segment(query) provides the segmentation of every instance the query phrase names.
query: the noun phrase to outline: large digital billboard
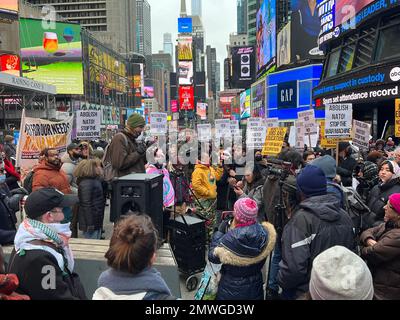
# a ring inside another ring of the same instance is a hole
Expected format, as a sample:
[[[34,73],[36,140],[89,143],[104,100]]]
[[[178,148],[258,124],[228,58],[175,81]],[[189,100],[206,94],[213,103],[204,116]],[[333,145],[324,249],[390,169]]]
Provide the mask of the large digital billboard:
[[[55,29],[44,29],[42,26],[42,20],[28,19],[20,19],[20,34],[21,48],[22,68],[23,76],[41,82],[56,86],[58,94],[84,95],[83,84],[82,46],[81,39],[81,28],[78,24],[55,22]]]
[[[267,0],[269,1],[264,1],[261,7],[257,13],[256,28],[256,44],[257,68],[257,72],[270,69],[274,65],[276,58],[276,0]]]
[[[241,120],[249,118],[251,114],[250,110],[251,102],[251,89],[248,89],[240,94],[240,98]]]
[[[193,86],[180,86],[179,89],[180,110],[194,110],[194,90]]]
[[[20,77],[20,71],[21,67],[20,62],[20,57],[17,55],[4,54],[0,54],[0,72],[9,74]]]
[[[192,18],[178,18],[178,32],[181,33],[192,33],[193,28],[192,25]]]
[[[375,1],[373,0],[336,0],[335,5],[335,25],[338,26],[343,24],[349,20],[350,19],[354,18],[354,16],[366,6]]]
[[[256,83],[251,87],[251,117],[262,117],[262,118],[266,116],[266,79],[262,79]]]
[[[0,3],[0,16],[3,15],[4,15],[8,18],[12,18],[17,19],[19,8],[18,4],[18,0],[1,0]]]
[[[192,44],[193,40],[192,37],[179,37],[178,40],[178,60],[181,61],[190,61],[193,59]]]
[[[250,87],[256,76],[255,71],[255,52],[254,47],[250,46],[244,47],[231,47],[232,61],[232,73],[231,88],[240,88],[245,89]]]
[[[144,89],[144,93],[143,98],[154,98],[154,87],[150,86],[145,86]]]
[[[193,62],[185,61],[180,61],[179,64],[178,71],[179,85],[192,85],[193,83],[193,74],[194,76],[193,69]]]

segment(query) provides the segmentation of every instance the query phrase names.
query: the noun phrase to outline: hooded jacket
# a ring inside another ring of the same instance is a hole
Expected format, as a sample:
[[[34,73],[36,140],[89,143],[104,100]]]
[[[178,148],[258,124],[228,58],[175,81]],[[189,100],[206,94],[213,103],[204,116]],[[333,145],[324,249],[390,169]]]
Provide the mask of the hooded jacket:
[[[355,235],[352,221],[346,212],[341,208],[340,203],[336,197],[330,194],[308,198],[301,202],[293,216],[284,229],[282,239],[282,259],[278,276],[279,283],[282,288],[291,291],[295,290],[297,295],[308,292],[312,263],[317,256],[324,251],[336,245],[343,246],[353,251],[355,250]]]
[[[137,275],[133,275],[125,272],[118,271],[114,269],[109,269],[101,274],[98,280],[98,285],[99,289],[94,293],[93,300],[175,300],[176,298],[172,296],[170,290],[158,271],[154,268],[147,268]]]
[[[79,159],[72,159],[68,153],[66,153],[61,159],[61,160],[63,164],[61,168],[65,173],[67,177],[69,183],[74,194],[77,194],[77,188],[78,188],[77,184],[77,180],[74,176],[73,174],[75,169],[79,162]]]
[[[32,190],[33,192],[39,189],[44,188],[54,188],[60,191],[65,194],[71,194],[71,189],[66,174],[60,169],[48,163],[44,159],[33,169],[34,175],[33,174]]]
[[[218,285],[217,300],[263,300],[263,286],[262,267],[264,266],[266,259],[270,254],[275,246],[276,238],[276,232],[272,224],[265,222],[262,225],[257,223],[251,226],[236,228],[225,233],[218,231],[214,234],[210,247],[208,258],[210,262],[217,264],[222,264],[221,271],[221,278]]]
[[[193,190],[195,194],[198,199],[212,199],[212,200],[217,198],[217,187],[216,182],[222,178],[223,172],[223,168],[216,169],[212,166],[208,166],[201,164],[195,165],[195,169],[192,175],[192,182]]]
[[[391,226],[387,223],[384,223],[376,227],[366,230],[361,236],[360,240],[363,245],[365,245],[369,238],[378,242],[373,246],[365,246],[362,250],[362,256],[367,262],[373,276],[374,288],[374,297],[378,300],[400,300],[400,228]]]

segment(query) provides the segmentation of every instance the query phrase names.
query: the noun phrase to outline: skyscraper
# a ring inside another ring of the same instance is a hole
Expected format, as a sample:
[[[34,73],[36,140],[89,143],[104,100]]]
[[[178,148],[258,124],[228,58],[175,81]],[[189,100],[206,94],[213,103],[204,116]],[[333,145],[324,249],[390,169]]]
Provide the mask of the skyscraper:
[[[207,65],[207,69],[208,91],[208,96],[213,98],[216,99],[217,93],[217,80],[219,77],[219,75],[217,75],[217,63],[216,59],[217,59],[216,49],[208,45],[206,48]]]
[[[205,71],[204,50],[204,28],[200,17],[198,16],[192,16],[193,30],[192,34],[193,38],[194,61],[194,68],[196,72],[198,72]]]
[[[240,34],[247,34],[248,22],[247,24],[248,18],[247,14],[248,10],[247,5],[247,0],[237,0],[237,33]]]
[[[197,16],[202,17],[202,0],[192,0],[191,3],[192,12],[192,16]]]
[[[256,23],[257,13],[260,8],[262,1],[263,0],[247,0],[247,17],[248,15],[247,24],[248,26],[247,30],[248,38],[249,45],[254,45],[256,42]]]
[[[151,8],[147,0],[136,0],[136,49],[135,51],[145,56],[146,60],[146,74],[147,78],[152,78],[152,48],[151,25]]]
[[[122,54],[135,51],[136,46],[135,39],[135,25],[134,21],[136,16],[136,0],[95,0],[87,1],[65,0],[61,1],[57,0],[28,0],[26,1],[38,7],[42,7],[47,5],[55,8],[57,14],[69,21],[77,22],[88,30],[102,43],[116,51]]]
[[[173,56],[174,58],[173,49],[172,37],[171,33],[165,33],[163,36],[164,41],[163,42],[163,49],[164,53],[170,54],[172,59]]]

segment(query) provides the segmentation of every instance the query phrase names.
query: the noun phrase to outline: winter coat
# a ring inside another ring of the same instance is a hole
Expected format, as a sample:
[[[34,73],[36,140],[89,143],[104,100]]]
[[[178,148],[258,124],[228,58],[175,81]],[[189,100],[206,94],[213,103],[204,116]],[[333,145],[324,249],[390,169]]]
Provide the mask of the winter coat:
[[[380,300],[400,300],[400,228],[392,226],[384,223],[374,228],[366,230],[361,236],[360,241],[365,245],[368,239],[373,239],[378,243],[371,247],[366,246],[362,249],[362,256],[367,262],[373,276],[374,286],[374,298]]]
[[[19,286],[16,292],[20,294],[28,295],[33,300],[79,300],[84,298],[81,293],[80,295],[77,287],[83,288],[81,283],[76,278],[72,282],[70,275],[66,275],[60,268],[55,257],[47,251],[41,250],[27,250],[20,254],[16,254],[15,250],[13,250],[9,261],[8,273],[12,274],[16,274],[19,280]],[[44,278],[49,276],[51,271],[55,275],[54,284],[54,289],[49,290],[49,289],[43,286],[43,283],[52,283]],[[48,270],[44,274],[44,270]]]
[[[0,245],[12,244],[14,242],[14,238],[16,233],[16,228],[17,218],[14,212],[10,206],[11,195],[8,190],[7,186],[3,185],[4,186],[0,186]]]
[[[119,134],[115,135],[110,144],[107,150],[107,154],[111,157],[111,163],[113,168],[116,172],[116,177],[122,177],[130,174],[137,173],[145,173],[146,153],[142,154],[137,152],[138,146],[137,142],[130,133],[124,131]],[[122,136],[125,135],[126,139]]]
[[[15,145],[11,143],[5,142],[4,145],[4,152],[6,156],[6,157],[9,161],[11,157],[15,158],[16,156],[16,147]]]
[[[190,192],[189,190],[190,182],[186,176],[183,172],[179,173],[176,171],[172,169],[170,172],[170,177],[172,185],[175,191],[175,205],[181,205],[184,203],[189,203],[190,201]]]
[[[213,200],[217,198],[217,187],[216,182],[222,178],[223,170],[222,168],[215,169],[215,167],[199,164],[195,166],[195,169],[192,175],[192,184],[194,193],[198,199]]]
[[[57,168],[43,160],[33,169],[34,174],[33,177],[32,188],[32,192],[42,188],[54,188],[60,191],[65,194],[71,194],[71,189],[66,174],[61,170]]]
[[[263,179],[258,180],[260,181],[256,181],[252,184],[251,185],[246,182],[245,181],[243,192],[244,190],[244,194],[239,198],[250,198],[257,202],[258,208],[258,220],[259,222],[266,221],[265,206],[264,207],[263,197],[264,191],[263,193],[264,183]]]
[[[383,184],[379,184],[371,189],[368,201],[368,206],[371,210],[376,216],[376,222],[383,222],[384,216],[385,214],[384,207],[387,203],[390,196],[396,193],[400,193],[400,179],[395,179]]]
[[[79,204],[78,212],[79,230],[86,232],[92,232],[101,229],[103,225],[105,205],[105,201],[104,196],[102,182],[100,179],[94,178],[86,178],[79,181],[79,186],[78,190]]]
[[[158,169],[157,167],[153,165],[149,165],[145,172],[148,174],[154,174],[163,175],[163,206],[167,208],[173,206],[175,202],[174,203],[175,197],[175,193],[174,188],[170,179],[170,175],[168,170],[165,168]]]
[[[77,190],[78,186],[77,185],[77,180],[73,173],[75,169],[79,162],[79,159],[72,159],[68,153],[66,153],[61,159],[61,160],[63,164],[61,170],[63,170],[65,173],[72,190],[72,193],[77,194]]]
[[[221,271],[221,278],[218,285],[217,300],[263,300],[263,284],[262,269],[267,258],[275,246],[276,238],[276,233],[274,228],[270,223],[264,222],[262,225],[257,223],[251,226],[236,228],[225,233],[218,231],[214,234],[210,247],[208,257],[210,262],[217,264],[222,264]]]
[[[170,290],[158,271],[154,268],[147,268],[139,274],[135,275],[113,269],[109,269],[101,274],[98,280],[98,285],[99,289],[94,293],[93,300],[176,300],[176,298],[172,296]]]
[[[227,211],[232,210],[234,202],[236,201],[236,195],[234,191],[231,187],[228,182],[229,174],[227,170],[225,169],[221,178],[217,183],[217,210]]]
[[[357,165],[357,161],[353,158],[350,156],[345,159],[340,157],[339,160],[339,165],[337,168],[337,174],[341,176],[342,184],[346,187],[351,187],[352,185],[352,177],[354,169]]]
[[[355,234],[353,230],[353,224],[348,214],[341,208],[340,203],[336,197],[331,194],[327,195],[312,197],[301,202],[294,214],[284,229],[282,237],[282,259],[278,276],[279,283],[282,288],[290,291],[295,290],[298,295],[308,292],[312,263],[317,256],[324,251],[334,246],[338,245],[343,246],[351,250],[355,251]]]

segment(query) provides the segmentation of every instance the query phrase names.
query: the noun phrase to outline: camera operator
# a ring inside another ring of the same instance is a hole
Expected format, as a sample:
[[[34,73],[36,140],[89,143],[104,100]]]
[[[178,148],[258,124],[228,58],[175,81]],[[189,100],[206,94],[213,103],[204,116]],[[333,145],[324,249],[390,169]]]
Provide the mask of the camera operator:
[[[141,136],[145,126],[145,121],[143,117],[135,113],[128,118],[126,127],[122,132],[114,136],[108,148],[106,158],[109,158],[115,173],[115,177],[120,177],[135,173],[145,173],[146,153],[147,149],[151,144],[152,142],[138,141],[139,136]]]
[[[233,211],[233,206],[236,200],[236,195],[234,191],[234,187],[238,181],[237,180],[237,176],[235,168],[234,160],[231,154],[228,150],[222,151],[223,169],[223,174],[221,179],[217,183],[217,211]]]
[[[263,190],[263,199],[268,221],[274,225],[277,230],[279,229],[279,237],[281,236],[283,228],[290,218],[297,203],[296,180],[296,171],[301,168],[303,164],[302,155],[293,149],[288,149],[279,155],[278,160],[289,163],[291,164],[290,168],[281,167],[280,169],[271,172],[266,179]],[[277,277],[279,270],[279,264],[281,260],[281,242],[278,240],[276,244],[271,262],[266,293],[266,300],[275,300],[279,299],[279,286],[277,281]],[[277,222],[277,206],[280,205],[280,196],[281,182],[282,184],[282,192],[284,208],[284,215]],[[287,171],[286,176],[281,175]],[[285,179],[282,181],[282,177]]]

